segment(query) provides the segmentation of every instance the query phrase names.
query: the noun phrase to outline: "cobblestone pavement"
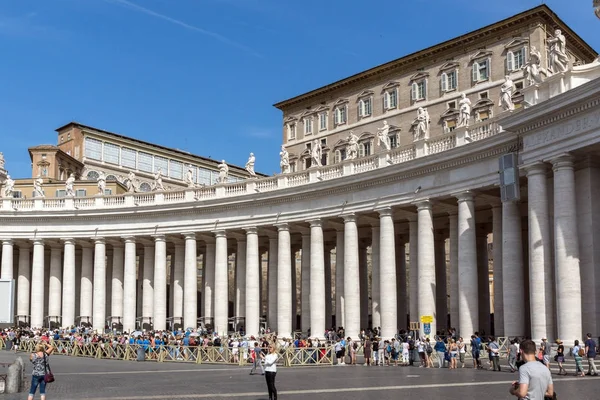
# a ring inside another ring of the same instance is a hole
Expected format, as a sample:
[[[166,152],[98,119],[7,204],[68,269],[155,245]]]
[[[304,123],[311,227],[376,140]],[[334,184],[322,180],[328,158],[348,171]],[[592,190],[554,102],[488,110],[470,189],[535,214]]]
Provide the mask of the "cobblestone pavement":
[[[144,362],[130,362],[53,356],[51,363],[57,381],[47,386],[48,400],[92,399],[133,400],[156,399],[267,399],[266,387],[263,376],[248,376],[249,369],[232,366],[226,366]],[[470,368],[454,370],[442,369],[425,369],[414,367],[384,367],[337,366],[333,367],[312,367],[280,368],[277,375],[277,385],[280,399],[311,399],[321,400],[338,398],[346,400],[373,399],[383,400],[403,398],[456,400],[461,399],[509,399],[508,386],[518,375],[505,372],[478,371]],[[561,398],[584,400],[598,399],[598,390],[600,379],[593,377],[554,377],[556,389]],[[26,393],[15,395],[0,395],[0,400],[20,400],[26,398]],[[13,353],[1,351],[0,362],[10,362],[16,357]],[[28,376],[32,370],[26,361]],[[28,355],[24,353],[19,353],[25,359]]]

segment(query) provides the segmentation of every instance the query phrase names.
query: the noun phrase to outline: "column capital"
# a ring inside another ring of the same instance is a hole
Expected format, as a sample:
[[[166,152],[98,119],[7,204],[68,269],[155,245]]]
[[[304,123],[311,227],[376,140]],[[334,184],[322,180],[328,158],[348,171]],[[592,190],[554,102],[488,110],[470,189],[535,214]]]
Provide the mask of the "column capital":
[[[196,240],[196,233],[194,232],[182,232],[181,234],[184,238],[186,240]]]
[[[44,239],[39,239],[39,238],[37,239],[31,239],[31,243],[32,242],[34,246],[37,245],[44,245]]]
[[[279,223],[274,225],[276,228],[277,226],[278,231],[289,231],[289,225],[286,223]]]
[[[454,194],[453,196],[457,198],[458,203],[464,202],[467,201],[473,201],[475,196],[473,192],[471,191],[465,191],[463,192]]]
[[[151,236],[154,240],[155,243],[162,242],[166,241],[166,238],[164,234],[156,234],[158,235],[153,235]]]
[[[126,243],[124,244],[131,243],[136,243],[136,237],[131,235],[132,236],[122,236],[121,239]]]
[[[374,211],[378,212],[380,217],[388,216],[392,216],[393,214],[393,212],[391,206],[387,206],[389,207],[385,207],[377,209]]]
[[[218,229],[220,230],[215,230],[211,232],[214,234],[215,238],[224,237],[226,237],[226,231],[223,229]]]
[[[525,170],[527,177],[535,175],[543,174],[544,175],[547,173],[548,167],[547,163],[541,161],[537,161],[537,162],[530,164],[521,168]]]
[[[417,211],[426,210],[431,210],[432,208],[432,202],[428,199],[424,199],[419,201],[414,203],[414,204],[417,208]]]
[[[93,244],[105,244],[106,242],[104,237],[94,237],[90,239],[95,243]]]
[[[343,218],[344,222],[345,223],[352,222],[356,222],[357,218],[357,217],[355,213],[349,213],[341,216]]]
[[[14,244],[13,239],[1,239],[2,245],[12,245]]]
[[[311,229],[313,227],[322,227],[323,223],[323,220],[320,218],[317,218],[308,220],[307,221],[310,225]]]
[[[552,163],[553,167],[553,171],[555,172],[562,169],[573,169],[574,165],[574,157],[569,153],[565,153],[560,155],[549,160]]]
[[[244,228],[246,235],[253,234],[258,234],[258,230],[257,227],[247,227],[245,228]]]
[[[447,213],[450,219],[451,218],[457,218],[458,216],[458,210],[451,210],[453,211],[448,211]]]

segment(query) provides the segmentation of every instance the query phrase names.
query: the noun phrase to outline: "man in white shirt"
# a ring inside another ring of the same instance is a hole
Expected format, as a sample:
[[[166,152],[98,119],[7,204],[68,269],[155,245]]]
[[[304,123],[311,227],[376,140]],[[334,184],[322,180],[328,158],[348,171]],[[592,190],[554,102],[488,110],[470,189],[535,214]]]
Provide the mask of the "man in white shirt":
[[[521,343],[520,350],[522,358],[527,362],[519,368],[519,380],[514,382],[509,390],[510,394],[520,399],[525,398],[529,400],[544,400],[544,396],[552,397],[554,393],[552,377],[548,368],[536,360],[535,354],[536,350],[536,346],[534,342],[530,340],[526,340]]]

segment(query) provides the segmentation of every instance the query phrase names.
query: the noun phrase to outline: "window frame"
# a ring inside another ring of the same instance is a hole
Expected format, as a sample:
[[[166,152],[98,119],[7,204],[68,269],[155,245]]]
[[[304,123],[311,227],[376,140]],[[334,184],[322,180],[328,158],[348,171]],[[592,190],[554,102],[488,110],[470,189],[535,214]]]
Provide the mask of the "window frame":
[[[328,115],[327,111],[323,111],[318,114],[319,131],[327,131],[328,129]]]
[[[346,124],[348,119],[348,108],[347,104],[342,104],[344,105],[339,105],[335,107],[334,112],[334,125],[335,127]]]
[[[396,87],[389,89],[385,90],[384,94],[383,95],[383,107],[384,111],[387,111],[397,109],[398,105],[398,92],[397,87]],[[392,103],[392,98],[393,100],[393,106]]]
[[[491,79],[491,58],[488,56],[482,57],[474,60],[472,66],[472,82],[475,84],[488,81]],[[482,65],[486,64],[485,65],[486,75],[485,79],[481,77]]]
[[[358,101],[358,115],[359,119],[367,118],[372,116],[373,114],[373,100],[372,96],[364,96],[366,97],[361,97]]]
[[[426,101],[428,97],[428,92],[427,94],[428,89],[427,78],[424,78],[413,81],[411,84],[411,99],[413,102]]]
[[[288,140],[295,140],[296,138],[296,133],[297,135],[296,128],[297,130],[296,122],[290,122],[286,124],[288,125],[287,126],[288,136],[287,134]]]
[[[442,93],[446,93],[458,90],[458,69],[454,69],[442,72],[440,85]],[[449,87],[450,80],[449,77],[453,76],[454,87]]]
[[[304,135],[312,135],[313,133],[313,118],[312,116],[308,116],[303,118],[304,131]]]
[[[506,68],[507,72],[516,72],[521,70],[527,61],[527,53],[526,46],[523,46],[515,51],[509,49],[506,54]],[[519,55],[520,60],[520,64],[517,68],[517,55]]]

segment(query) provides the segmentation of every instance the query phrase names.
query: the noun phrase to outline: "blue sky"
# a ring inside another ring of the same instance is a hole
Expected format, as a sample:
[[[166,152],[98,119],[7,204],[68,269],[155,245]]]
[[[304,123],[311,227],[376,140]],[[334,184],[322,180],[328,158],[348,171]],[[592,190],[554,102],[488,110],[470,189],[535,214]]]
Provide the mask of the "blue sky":
[[[72,120],[125,135],[240,165],[244,164],[250,151],[256,153],[257,171],[270,174],[278,171],[282,116],[271,104],[481,27],[540,4],[539,0],[468,1],[383,0],[372,2],[349,0],[142,0],[0,0],[0,151],[4,152],[9,172],[15,177],[29,177],[31,172],[27,148],[34,145],[57,143],[54,129]],[[593,13],[591,0],[579,1],[553,0],[546,3],[591,46],[600,50],[600,22]]]

